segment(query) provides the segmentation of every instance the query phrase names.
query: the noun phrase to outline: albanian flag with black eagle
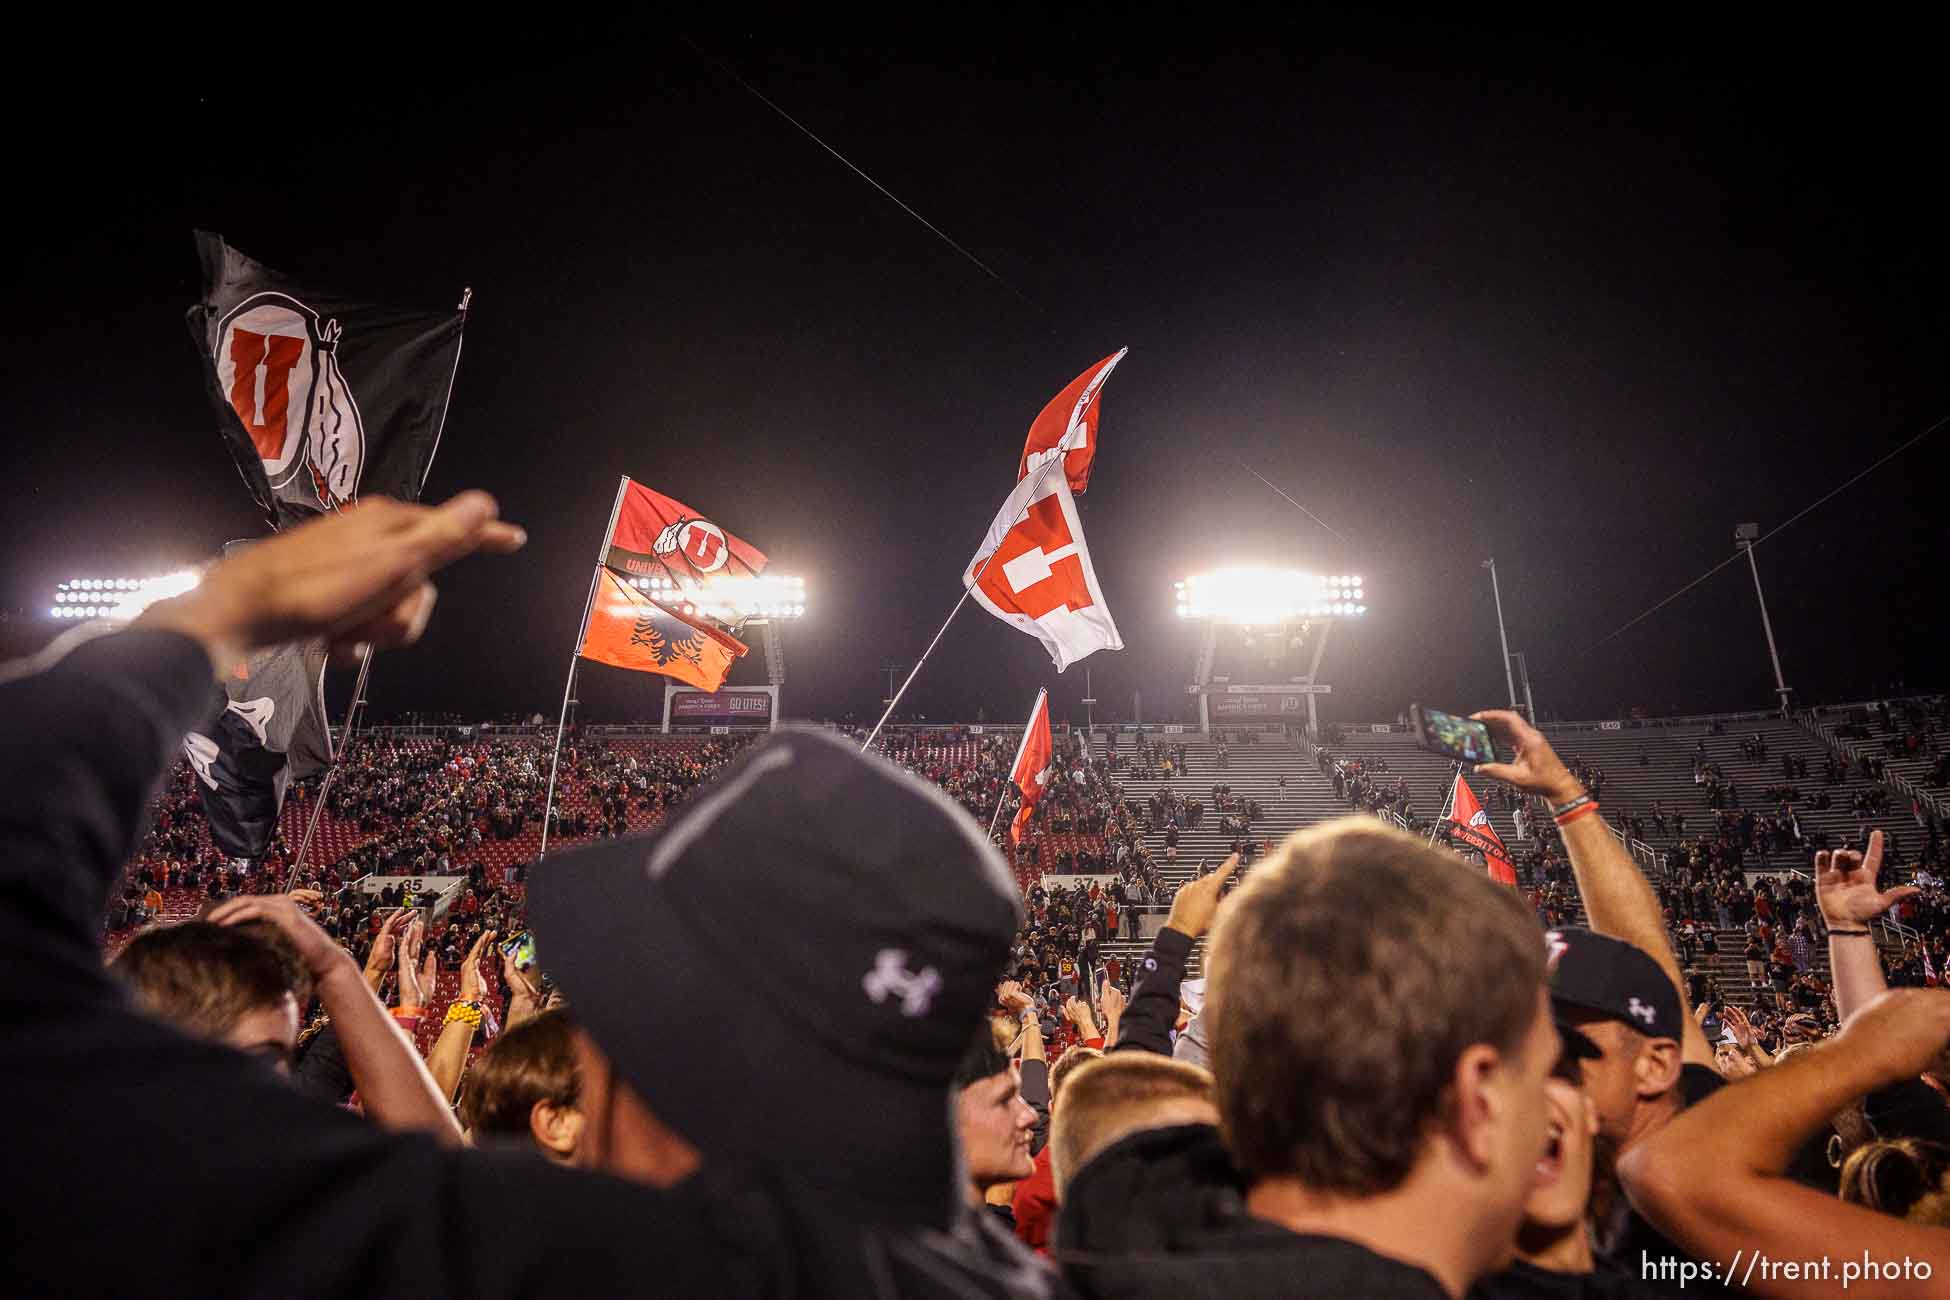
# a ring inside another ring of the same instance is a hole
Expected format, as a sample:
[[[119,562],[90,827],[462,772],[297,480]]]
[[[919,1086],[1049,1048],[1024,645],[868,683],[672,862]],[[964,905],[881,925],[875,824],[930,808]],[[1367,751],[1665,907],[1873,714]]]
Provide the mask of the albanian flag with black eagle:
[[[615,667],[664,675],[707,692],[716,692],[725,682],[733,665],[749,648],[731,635],[709,625],[701,616],[689,616],[652,598],[605,567],[599,567],[597,588],[579,650],[580,655]]]
[[[389,306],[298,283],[242,254],[216,235],[197,231],[196,240],[204,271],[203,299],[188,312],[188,326],[205,363],[205,378],[224,439],[251,494],[274,529],[352,504],[363,492],[417,501],[441,436],[460,352],[465,308],[433,311]]]

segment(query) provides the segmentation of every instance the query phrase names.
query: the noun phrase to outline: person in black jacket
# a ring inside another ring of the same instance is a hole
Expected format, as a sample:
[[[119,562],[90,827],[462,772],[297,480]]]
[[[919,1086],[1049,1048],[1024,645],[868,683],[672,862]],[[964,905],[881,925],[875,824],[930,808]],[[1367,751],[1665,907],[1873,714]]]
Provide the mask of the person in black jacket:
[[[18,1113],[36,1117],[13,1135],[0,1204],[0,1285],[14,1295],[470,1296],[875,1294],[877,1286],[916,1295],[1043,1295],[1053,1290],[978,1223],[955,1213],[945,1178],[942,1208],[916,1213],[933,1231],[865,1230],[844,1193],[860,1191],[856,1166],[838,1170],[831,1189],[793,1186],[699,1125],[703,1168],[665,1189],[551,1166],[532,1156],[444,1149],[428,1136],[393,1134],[312,1100],[233,1048],[192,1039],[136,1010],[103,969],[98,945],[106,899],[135,843],[146,799],[184,735],[221,706],[214,680],[253,647],[309,636],[387,646],[416,640],[433,608],[428,573],[477,550],[509,551],[525,540],[484,493],[468,493],[434,509],[376,499],[279,536],[212,567],[195,591],[151,607],[126,631],[81,641],[68,637],[34,660],[0,669],[0,1076]],[[959,1049],[962,1029],[927,1017],[928,972],[887,962],[882,983],[852,989],[891,1012],[884,1050],[913,1049],[924,1030]],[[624,1087],[594,1058],[588,1101],[608,1164],[626,1168],[632,1116]],[[792,1044],[779,1040],[775,1075],[754,1071],[710,1081],[739,1120],[793,1080]],[[667,1074],[712,1065],[709,1034],[662,1042]],[[907,1151],[882,1150],[877,1167],[895,1184],[912,1169]],[[607,1000],[582,965],[561,954],[594,1011]],[[658,990],[632,985],[616,998],[648,1007]],[[952,1168],[945,1085],[935,1113]]]
[[[1546,1081],[1560,1051],[1544,991],[1544,936],[1518,895],[1368,818],[1348,818],[1290,837],[1217,911],[1206,975],[1220,1130],[1197,1124],[1139,1132],[1097,1154],[1069,1182],[1058,1223],[1057,1254],[1067,1277],[1091,1297],[1400,1297],[1404,1300],[1458,1300],[1475,1280],[1505,1262],[1547,1139]],[[1142,987],[1125,1019],[1141,1014]]]
[[[1139,968],[1139,979],[1121,1017],[1118,1035],[1111,1051],[1145,1051],[1173,1055],[1173,1034],[1180,1011],[1180,994],[1191,949],[1211,926],[1226,887],[1239,865],[1238,855],[1232,855],[1214,871],[1188,881],[1173,897],[1168,917]]]

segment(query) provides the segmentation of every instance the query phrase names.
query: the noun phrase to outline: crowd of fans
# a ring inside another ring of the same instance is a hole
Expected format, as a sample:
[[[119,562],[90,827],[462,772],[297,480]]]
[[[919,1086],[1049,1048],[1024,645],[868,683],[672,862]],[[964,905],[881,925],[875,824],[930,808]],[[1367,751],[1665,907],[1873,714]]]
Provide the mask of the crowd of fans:
[[[1931,847],[1911,884],[1885,889],[1886,837],[1810,854],[1807,874],[1748,881],[1743,857],[1764,824],[1720,820],[1650,881],[1605,821],[1601,773],[1569,765],[1517,714],[1485,714],[1512,752],[1480,775],[1532,817],[1517,891],[1369,815],[1335,820],[1217,866],[1159,899],[1149,840],[1215,815],[1253,849],[1251,792],[1126,794],[1120,773],[1189,776],[1173,745],[1092,754],[1066,739],[1028,838],[1109,870],[1023,891],[982,829],[1011,814],[1008,743],[974,736],[901,738],[882,764],[836,736],[806,731],[676,754],[579,739],[565,746],[564,852],[536,871],[490,869],[487,849],[537,831],[538,744],[368,739],[346,755],[325,804],[360,842],[289,881],[289,848],[241,866],[214,854],[166,754],[212,704],[211,681],[242,649],[297,632],[384,644],[413,640],[425,622],[424,574],[471,551],[519,545],[482,497],[434,508],[367,504],[248,550],[133,625],[0,676],[13,730],[0,746],[8,846],[0,876],[0,1053],[22,1115],[1,1214],[18,1294],[670,1293],[731,1295],[1477,1297],[1675,1294],[1724,1282],[1766,1295],[1939,1296],[1950,1251],[1950,992],[1887,986],[1913,972],[1937,983],[1949,910]],[[1405,777],[1322,751],[1320,768],[1354,809],[1410,820]],[[1703,957],[1740,934],[1751,1008],[1721,995]],[[196,890],[203,916],[163,926],[128,908],[166,890]],[[1104,951],[1138,906],[1165,911],[1139,962]],[[105,975],[93,946],[108,899],[124,903],[125,942]],[[440,918],[407,889],[433,873],[465,877]],[[1875,927],[1894,914],[1920,939],[1889,964]],[[638,845],[614,837],[655,820],[665,833]],[[1207,978],[1185,978],[1203,940]]]

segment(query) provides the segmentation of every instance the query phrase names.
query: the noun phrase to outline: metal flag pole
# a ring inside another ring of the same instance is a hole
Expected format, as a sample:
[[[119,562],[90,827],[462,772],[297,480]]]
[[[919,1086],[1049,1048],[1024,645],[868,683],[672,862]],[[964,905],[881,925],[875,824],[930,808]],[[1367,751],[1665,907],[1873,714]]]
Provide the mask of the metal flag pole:
[[[1442,812],[1433,824],[1428,843],[1429,847],[1433,847],[1434,842],[1440,832],[1441,827],[1450,820],[1453,812],[1455,793],[1455,781],[1462,773],[1464,765],[1459,761],[1455,766],[1449,785],[1449,789]]]
[[[970,586],[963,591],[962,595],[915,665],[892,698],[878,721],[861,747],[861,753],[869,749],[889,719],[907,690],[971,594],[974,587]],[[982,571],[977,571],[976,582],[987,566],[985,561]]]
[[[999,797],[988,831],[988,837],[991,841],[994,839],[999,819],[1007,798],[1009,782],[1005,779],[1004,788]]]
[[[968,581],[960,598],[898,691],[888,703],[887,707],[861,747],[861,752],[865,752],[872,744],[893,713],[899,702],[985,573],[999,547],[999,542],[983,559],[972,580]],[[1062,464],[1067,456],[1054,456],[1038,468],[1029,496],[1032,500],[1036,490],[1052,466]],[[1007,527],[1013,527],[1015,522],[1011,519]]]
[[[321,784],[317,801],[308,820],[306,830],[287,882],[286,893],[294,888],[323,811],[329,790],[354,731],[357,715],[367,684],[373,651],[372,642],[364,645],[360,666],[344,731]],[[456,310],[463,316],[462,337],[457,338],[455,354],[433,441],[414,500],[423,492],[437,454],[449,412],[464,340],[465,316],[471,303],[472,286],[465,286]],[[335,500],[332,504],[333,514],[341,511]]]
[[[359,708],[367,684],[373,651],[372,643],[368,642],[364,646],[344,729],[320,787],[316,801],[308,818],[306,829],[286,883],[286,893],[294,889],[322,815],[332,782],[341,764],[341,757],[350,743],[356,724]]]
[[[546,856],[560,754],[567,711],[589,617],[629,480],[626,476],[619,476],[619,484],[612,510],[591,576],[588,594],[573,645],[553,746],[537,862]]]

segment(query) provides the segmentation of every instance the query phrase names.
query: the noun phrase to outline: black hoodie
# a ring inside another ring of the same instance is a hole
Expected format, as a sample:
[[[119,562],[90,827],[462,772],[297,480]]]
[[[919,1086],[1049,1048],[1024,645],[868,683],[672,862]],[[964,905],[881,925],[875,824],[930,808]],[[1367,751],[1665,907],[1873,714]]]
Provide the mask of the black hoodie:
[[[1429,1273],[1344,1240],[1295,1233],[1247,1215],[1243,1187],[1214,1126],[1186,1125],[1135,1133],[1101,1152],[1071,1179],[1058,1221],[1054,1253],[1067,1279],[1090,1300],[1181,1300],[1186,1296],[1223,1296],[1230,1300],[1281,1297],[1296,1300],[1448,1300],[1445,1292]]]

